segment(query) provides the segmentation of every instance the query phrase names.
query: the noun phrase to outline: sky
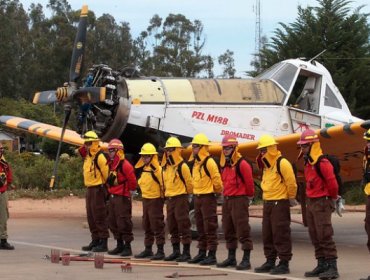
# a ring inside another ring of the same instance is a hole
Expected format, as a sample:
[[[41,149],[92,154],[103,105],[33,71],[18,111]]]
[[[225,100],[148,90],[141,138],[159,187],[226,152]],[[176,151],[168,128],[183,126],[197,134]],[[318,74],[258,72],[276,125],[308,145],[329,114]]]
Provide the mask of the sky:
[[[222,74],[222,69],[217,62],[217,57],[229,49],[234,52],[236,76],[245,77],[244,71],[252,70],[251,63],[256,47],[255,41],[256,27],[256,0],[158,0],[67,0],[73,10],[80,9],[85,3],[98,17],[105,13],[112,15],[117,22],[129,22],[131,30],[131,35],[135,38],[146,29],[153,15],[157,14],[164,19],[170,14],[182,14],[191,21],[200,20],[204,27],[203,33],[207,39],[203,54],[210,54],[215,60],[215,66],[214,71],[216,76]],[[274,31],[279,27],[279,21],[287,24],[295,22],[297,18],[297,8],[300,4],[304,9],[308,6],[319,6],[317,0],[260,0],[260,17],[261,35],[271,39]],[[45,13],[48,17],[48,11],[46,7],[48,0],[19,0],[27,11],[31,3],[39,3],[43,5]],[[355,8],[365,4],[361,11],[365,13],[370,13],[370,4],[369,0],[352,1],[351,7]]]

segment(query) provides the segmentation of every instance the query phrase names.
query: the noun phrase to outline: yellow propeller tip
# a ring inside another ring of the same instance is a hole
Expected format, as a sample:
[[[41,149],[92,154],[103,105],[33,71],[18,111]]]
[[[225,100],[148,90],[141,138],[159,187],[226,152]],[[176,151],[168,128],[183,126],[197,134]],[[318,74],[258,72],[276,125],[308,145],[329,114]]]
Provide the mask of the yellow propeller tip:
[[[36,92],[38,93],[35,93],[33,100],[34,105],[35,104],[38,104],[40,96],[40,92]]]
[[[87,16],[88,12],[88,6],[87,5],[83,5],[81,11],[81,16]]]

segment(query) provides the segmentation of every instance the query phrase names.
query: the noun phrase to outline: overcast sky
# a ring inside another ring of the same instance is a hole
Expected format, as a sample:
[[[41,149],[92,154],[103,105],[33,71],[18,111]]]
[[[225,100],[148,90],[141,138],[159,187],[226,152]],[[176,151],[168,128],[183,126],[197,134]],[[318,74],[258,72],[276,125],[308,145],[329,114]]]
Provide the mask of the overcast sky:
[[[256,14],[255,10],[256,0],[142,0],[67,0],[74,10],[80,9],[83,4],[87,4],[98,17],[105,13],[111,14],[118,22],[124,21],[130,23],[131,33],[135,39],[140,32],[146,29],[153,15],[157,14],[163,18],[167,17],[169,13],[182,14],[192,21],[196,19],[200,20],[204,26],[204,34],[206,38],[206,44],[203,54],[209,54],[216,60],[215,75],[221,74],[221,69],[217,64],[217,57],[228,49],[234,52],[235,66],[238,76],[244,76],[243,72],[251,69],[250,62],[253,58],[255,47]],[[314,0],[260,0],[260,14],[262,34],[270,38],[280,22],[288,24],[296,21],[298,4],[303,7],[312,6],[318,6],[318,2]],[[46,7],[48,0],[19,0],[27,11],[31,3],[41,3],[44,7],[44,12],[48,15]],[[370,0],[359,0],[352,3],[353,8],[362,5],[366,5],[361,12],[370,13]]]

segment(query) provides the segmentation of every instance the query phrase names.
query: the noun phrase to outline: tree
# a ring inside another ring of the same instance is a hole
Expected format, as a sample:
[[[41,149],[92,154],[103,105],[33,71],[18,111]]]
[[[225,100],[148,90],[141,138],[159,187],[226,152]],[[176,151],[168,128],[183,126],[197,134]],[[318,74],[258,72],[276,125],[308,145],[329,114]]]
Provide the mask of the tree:
[[[223,78],[235,78],[235,75],[236,71],[234,67],[235,67],[234,58],[233,59],[234,52],[227,50],[226,52],[218,57],[218,63],[221,65],[223,65],[223,75],[222,73]]]
[[[361,13],[361,6],[356,8],[352,14],[349,5],[349,1],[343,0],[318,0],[319,6],[303,8],[299,5],[297,18],[294,23],[288,24],[280,23],[280,28],[276,29],[274,35],[271,39],[260,52],[261,70],[268,68],[275,63],[284,59],[299,57],[305,57],[309,59],[315,56],[322,51],[327,50],[324,54],[316,59],[326,66],[332,75],[335,82],[353,113],[358,116],[366,119],[370,118],[370,107],[369,103],[370,93],[368,89],[370,88],[370,77],[369,73],[370,65],[370,27],[368,21],[369,15]]]
[[[200,75],[204,70],[208,75],[213,74],[209,67],[214,65],[210,61],[210,56],[203,55],[202,51],[205,44],[205,38],[203,35],[203,24],[198,20],[192,22],[183,15],[179,14],[171,14],[163,21],[158,15],[154,15],[147,30],[143,32],[135,41],[135,55],[142,72],[147,75],[188,77],[194,77]]]

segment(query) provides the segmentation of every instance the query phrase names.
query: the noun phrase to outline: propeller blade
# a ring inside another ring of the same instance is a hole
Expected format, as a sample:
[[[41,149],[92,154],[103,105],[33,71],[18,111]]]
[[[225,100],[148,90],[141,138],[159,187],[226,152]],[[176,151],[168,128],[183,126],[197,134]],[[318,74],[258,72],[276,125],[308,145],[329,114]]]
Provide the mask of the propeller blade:
[[[88,6],[84,5],[81,10],[79,23],[77,33],[75,38],[74,45],[71,62],[70,69],[70,82],[76,83],[79,79],[81,75],[82,66],[83,62],[86,39],[87,22]]]
[[[106,88],[104,87],[86,87],[78,89],[74,92],[74,98],[80,99],[79,100],[83,103],[96,103],[104,101],[106,98]]]
[[[57,101],[56,92],[55,90],[51,90],[47,91],[44,91],[35,93],[33,100],[33,103],[36,104],[49,104]]]
[[[61,137],[59,141],[58,146],[57,152],[56,159],[54,163],[53,173],[51,178],[49,186],[50,190],[51,190],[54,188],[56,175],[57,175],[57,170],[59,162],[60,156],[61,146],[63,142],[63,139],[66,128],[71,112],[71,106],[67,104],[66,106],[65,104],[64,110],[65,116],[61,133]]]

